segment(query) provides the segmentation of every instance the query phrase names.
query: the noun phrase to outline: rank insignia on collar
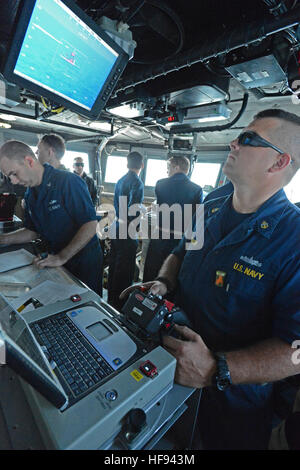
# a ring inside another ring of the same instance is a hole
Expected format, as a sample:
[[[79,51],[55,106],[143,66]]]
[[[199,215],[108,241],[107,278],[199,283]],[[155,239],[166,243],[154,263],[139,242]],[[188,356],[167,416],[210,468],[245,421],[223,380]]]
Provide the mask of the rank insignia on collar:
[[[211,211],[212,214],[218,211],[219,209],[219,207],[214,207],[216,208],[212,208]]]
[[[267,229],[269,226],[269,225],[265,220],[261,223],[260,227],[263,229]]]
[[[224,287],[224,284],[226,273],[222,271],[218,270],[216,272],[215,286],[220,287]]]

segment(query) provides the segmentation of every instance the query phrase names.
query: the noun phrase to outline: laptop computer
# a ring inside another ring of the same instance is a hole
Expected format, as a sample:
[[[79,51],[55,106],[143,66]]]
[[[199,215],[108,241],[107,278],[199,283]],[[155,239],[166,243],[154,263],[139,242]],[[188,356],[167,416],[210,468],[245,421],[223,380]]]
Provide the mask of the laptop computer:
[[[136,355],[138,349],[136,344],[122,329],[118,327],[93,305],[87,305],[77,309],[70,309],[64,312],[60,312],[32,322],[25,320],[24,316],[14,309],[7,299],[0,294],[0,333],[5,344],[6,356],[6,363],[27,382],[56,407],[62,411],[87,395],[104,382]]]
[[[81,301],[75,304],[69,299],[40,307],[28,312],[20,313],[11,306],[8,300],[0,294],[0,339],[4,340],[6,348],[6,364],[23,378],[21,383],[26,399],[20,407],[29,407],[47,449],[107,449],[123,428],[124,420],[128,412],[133,408],[142,408],[146,412],[150,409],[157,409],[156,405],[173,387],[176,359],[158,344],[146,344],[126,328],[119,319],[120,315],[91,290],[81,294]],[[154,378],[146,375],[140,370],[141,364],[154,364],[158,371]],[[147,428],[147,432],[150,436],[153,431]]]
[[[17,198],[15,193],[0,193],[0,221],[11,221],[13,220],[14,210],[16,204]]]

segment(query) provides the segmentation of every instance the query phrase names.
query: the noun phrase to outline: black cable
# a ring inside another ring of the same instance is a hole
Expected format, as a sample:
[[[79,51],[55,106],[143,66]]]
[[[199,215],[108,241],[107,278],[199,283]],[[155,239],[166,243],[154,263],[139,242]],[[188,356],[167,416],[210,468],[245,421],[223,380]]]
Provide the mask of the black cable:
[[[136,1],[134,6],[127,12],[121,17],[121,21],[128,24],[131,19],[135,16],[144,5],[146,0],[139,0],[137,1]]]
[[[165,58],[151,61],[145,61],[141,60],[131,59],[131,63],[143,64],[147,65],[156,64],[163,60],[167,60],[171,58],[177,54],[181,51],[184,43],[185,35],[184,28],[182,23],[178,15],[170,8],[166,5],[159,2],[155,0],[147,0],[147,4],[151,5],[159,9],[168,15],[173,21],[177,27],[179,31],[179,43],[175,51],[171,54]]]
[[[199,394],[197,401],[195,416],[194,418],[192,430],[189,444],[188,445],[187,450],[192,450],[192,446],[196,428],[198,415],[200,404],[201,397],[202,393],[202,389],[200,389],[198,390]]]

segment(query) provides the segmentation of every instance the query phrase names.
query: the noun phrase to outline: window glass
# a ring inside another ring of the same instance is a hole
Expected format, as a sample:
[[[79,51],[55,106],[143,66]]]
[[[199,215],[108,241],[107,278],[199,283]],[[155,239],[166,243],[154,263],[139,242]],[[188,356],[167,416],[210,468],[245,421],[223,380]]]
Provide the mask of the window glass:
[[[284,189],[289,200],[294,203],[300,202],[300,171],[298,171],[291,181]]]
[[[195,163],[192,175],[190,180],[197,184],[203,188],[206,186],[211,186],[214,188],[216,184],[221,165],[218,163]]]
[[[146,186],[155,186],[157,181],[160,179],[168,177],[167,172],[167,161],[165,160],[152,159],[148,159],[147,165],[147,169],[145,183]]]
[[[107,158],[106,170],[105,175],[105,182],[111,183],[115,183],[123,176],[128,172],[127,163],[127,158],[118,156],[117,156],[112,155]]]
[[[85,173],[89,174],[90,172],[89,165],[89,161],[88,154],[86,153],[66,150],[61,162],[68,170],[73,171],[73,164],[74,158],[79,157],[83,158],[84,165],[84,169]]]

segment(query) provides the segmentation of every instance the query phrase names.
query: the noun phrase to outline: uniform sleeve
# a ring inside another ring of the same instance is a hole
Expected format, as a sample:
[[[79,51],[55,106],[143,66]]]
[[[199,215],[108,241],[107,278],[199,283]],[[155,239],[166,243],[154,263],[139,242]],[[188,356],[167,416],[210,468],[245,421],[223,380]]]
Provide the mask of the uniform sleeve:
[[[86,223],[91,221],[96,220],[96,212],[92,202],[91,197],[86,184],[79,176],[73,175],[70,172],[70,177],[65,179],[62,188],[64,204],[66,210],[69,214],[71,218],[75,221],[77,225],[81,226]]]
[[[183,236],[179,243],[176,246],[173,250],[171,254],[173,254],[176,256],[182,261],[186,253],[186,244],[187,240],[186,240],[185,236]]]
[[[158,181],[157,182],[155,186],[155,190],[154,188],[157,203],[159,204],[158,199],[159,201],[159,194],[160,184],[160,180]]]
[[[282,270],[278,279],[272,304],[274,314],[273,329],[273,335],[289,343],[300,339],[300,256],[298,256],[289,261]]]
[[[91,196],[94,207],[95,206],[97,202],[97,190],[95,182],[93,178],[91,178]]]
[[[28,199],[25,192],[24,201],[25,199],[24,223],[23,224],[26,229],[33,231],[37,231],[34,224],[29,212],[28,201]]]
[[[197,193],[196,202],[197,204],[201,204],[203,201],[203,191],[201,187],[199,187],[199,189]]]

